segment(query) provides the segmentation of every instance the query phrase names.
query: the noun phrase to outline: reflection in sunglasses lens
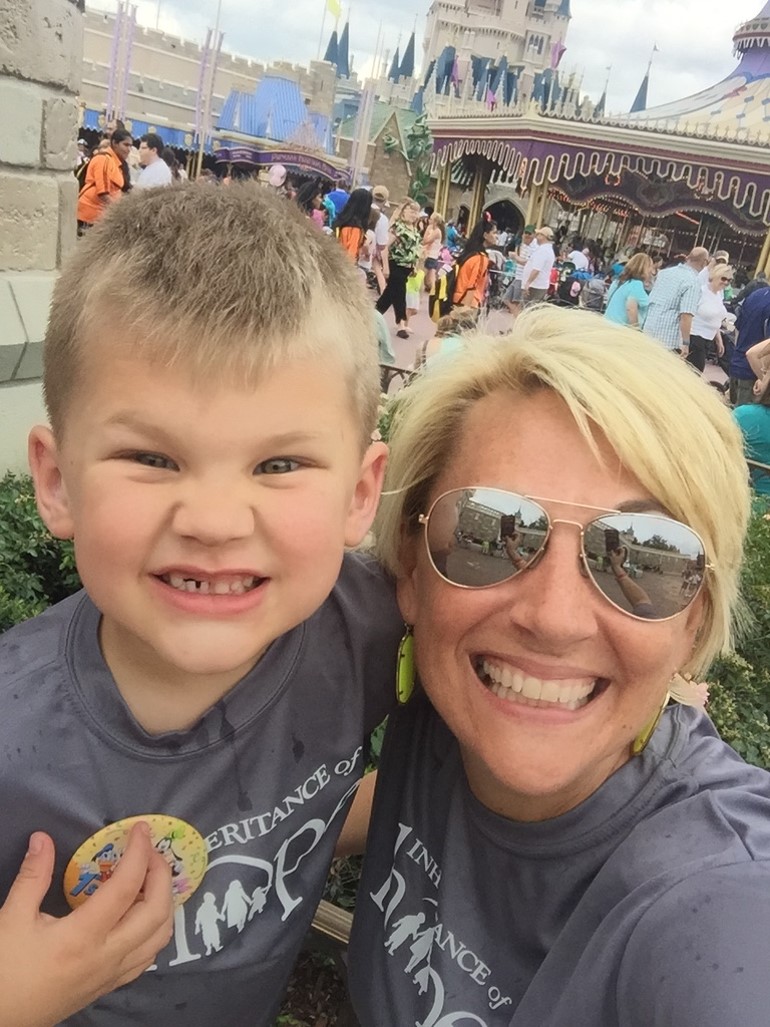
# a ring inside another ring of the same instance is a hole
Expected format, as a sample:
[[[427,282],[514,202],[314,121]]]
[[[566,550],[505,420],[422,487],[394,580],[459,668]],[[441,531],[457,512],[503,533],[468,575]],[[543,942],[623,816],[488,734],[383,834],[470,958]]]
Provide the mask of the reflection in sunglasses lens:
[[[442,575],[453,583],[471,587],[483,587],[509,579],[528,566],[541,549],[548,531],[548,520],[545,510],[536,503],[515,494],[491,489],[475,488],[454,491],[440,498],[430,514],[428,532],[428,547],[433,564]]]
[[[595,585],[611,603],[626,612],[643,619],[661,619],[675,615],[689,605],[700,590],[705,570],[705,557],[701,541],[690,528],[659,514],[607,514],[590,521],[584,529],[584,552],[586,568]],[[486,587],[508,580],[530,567],[542,551],[550,526],[546,510],[533,500],[505,491],[477,487],[453,491],[441,497],[433,506],[428,520],[427,541],[430,557],[437,571],[451,583],[472,588]]]
[[[662,516],[649,514],[618,514],[597,518],[586,527],[584,538],[585,553],[589,571],[596,585],[608,599],[623,610],[645,619],[659,619],[673,616],[688,606],[700,589],[705,571],[705,556],[701,542],[695,533],[685,525]]]

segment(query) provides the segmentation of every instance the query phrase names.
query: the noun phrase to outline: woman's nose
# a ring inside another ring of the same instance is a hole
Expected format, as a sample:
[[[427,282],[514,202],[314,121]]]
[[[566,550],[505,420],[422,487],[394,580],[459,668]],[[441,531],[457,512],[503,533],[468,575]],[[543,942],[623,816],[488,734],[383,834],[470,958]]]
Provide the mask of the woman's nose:
[[[579,529],[570,525],[557,525],[552,530],[544,553],[536,565],[517,575],[508,588],[510,618],[520,628],[539,640],[543,647],[555,652],[593,636],[597,630],[597,596],[581,568]]]

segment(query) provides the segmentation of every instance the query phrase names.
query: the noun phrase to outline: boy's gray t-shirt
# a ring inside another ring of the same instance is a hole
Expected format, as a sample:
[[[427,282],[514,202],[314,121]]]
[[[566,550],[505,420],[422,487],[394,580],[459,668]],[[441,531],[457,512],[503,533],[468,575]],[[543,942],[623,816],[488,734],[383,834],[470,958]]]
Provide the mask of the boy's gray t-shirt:
[[[745,764],[717,735],[705,715],[682,707],[668,709],[643,756],[632,759],[577,809],[544,823],[513,823],[484,808],[470,792],[456,741],[422,695],[389,719],[349,954],[350,990],[361,1027],[480,1025],[490,1027],[766,1027],[770,1022],[770,774]]]
[[[40,829],[53,835],[57,854],[54,882],[43,911],[60,916],[68,911],[61,886],[64,867],[78,846],[101,827],[132,814],[164,813],[192,823],[208,841],[209,867],[199,889],[177,913],[174,938],[156,961],[157,968],[66,1021],[71,1027],[123,1027],[127,1022],[192,1027],[267,1027],[275,1018],[292,966],[320,898],[338,833],[363,768],[366,735],[387,714],[394,694],[396,649],[403,628],[390,583],[371,559],[348,554],[332,595],[313,617],[273,643],[255,668],[188,732],[150,736],[133,720],[102,658],[97,639],[99,613],[83,592],[0,637],[0,758],[2,769],[2,845],[0,849],[0,901],[4,898],[23,857],[30,832]]]

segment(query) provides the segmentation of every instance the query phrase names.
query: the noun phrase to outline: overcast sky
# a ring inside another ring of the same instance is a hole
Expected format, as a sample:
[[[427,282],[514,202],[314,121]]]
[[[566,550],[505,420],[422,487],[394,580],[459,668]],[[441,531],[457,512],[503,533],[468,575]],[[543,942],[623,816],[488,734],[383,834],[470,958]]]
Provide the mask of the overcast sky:
[[[583,75],[583,90],[598,100],[611,65],[607,111],[628,111],[643,77],[654,45],[660,49],[654,56],[649,93],[649,106],[681,98],[719,81],[735,67],[731,41],[735,26],[759,13],[764,0],[736,0],[726,3],[709,0],[572,0],[572,19],[561,69]],[[221,25],[226,49],[267,62],[277,58],[303,63],[318,56],[325,0],[222,0]],[[401,33],[402,48],[416,23],[419,66],[422,29],[430,0],[353,0],[351,16],[351,50],[356,68],[371,69],[381,22],[384,47],[392,55]],[[157,18],[162,30],[202,42],[207,26],[214,27],[218,0],[137,0],[139,23],[155,27]],[[89,0],[89,6],[114,11],[117,0]],[[323,48],[334,25],[328,15],[323,30]],[[343,19],[352,5],[343,0]]]

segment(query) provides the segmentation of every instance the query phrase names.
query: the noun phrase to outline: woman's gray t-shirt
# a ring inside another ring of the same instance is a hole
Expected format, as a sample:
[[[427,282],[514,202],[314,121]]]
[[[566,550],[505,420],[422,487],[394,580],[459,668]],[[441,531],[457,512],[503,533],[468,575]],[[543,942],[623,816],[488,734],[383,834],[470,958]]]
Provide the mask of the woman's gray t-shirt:
[[[745,764],[717,735],[706,715],[678,706],[667,710],[647,750],[624,766],[581,806],[552,821],[525,824],[509,821],[485,809],[470,792],[456,742],[423,695],[390,718],[350,949],[350,988],[361,1027],[477,1025],[495,1027],[766,1027],[770,1022],[770,774]]]

